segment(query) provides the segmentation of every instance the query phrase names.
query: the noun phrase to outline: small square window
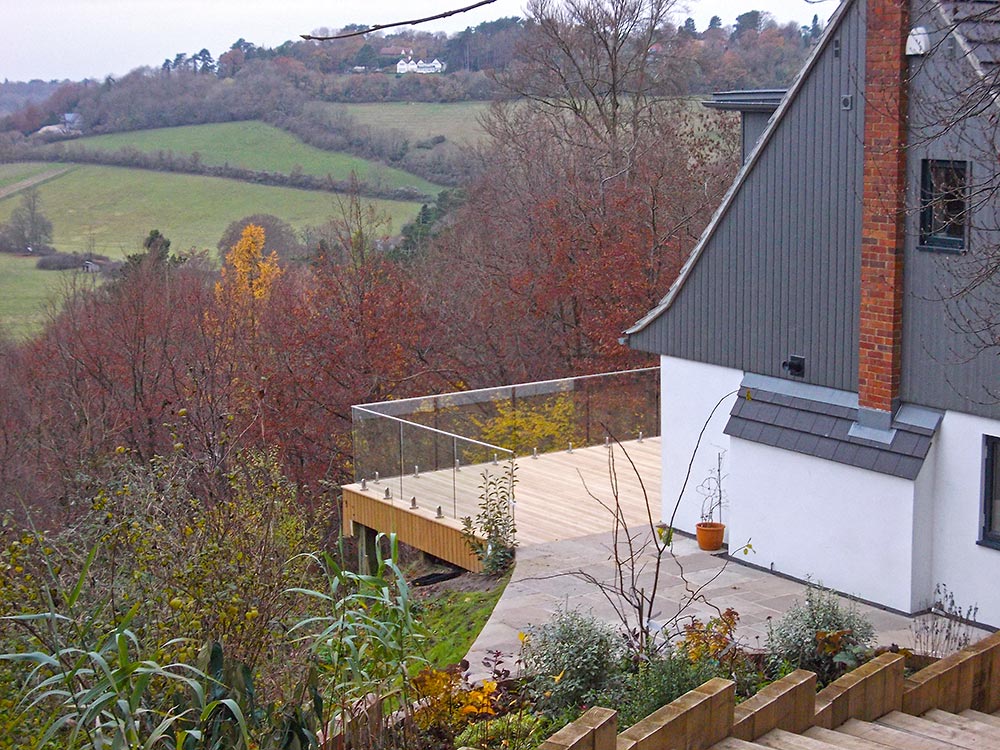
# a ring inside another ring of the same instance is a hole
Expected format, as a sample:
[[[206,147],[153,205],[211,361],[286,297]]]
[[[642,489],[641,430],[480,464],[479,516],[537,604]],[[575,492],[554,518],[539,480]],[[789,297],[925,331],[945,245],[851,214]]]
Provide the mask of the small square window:
[[[925,249],[959,252],[967,247],[968,190],[968,163],[964,161],[936,160],[923,160],[921,179],[920,246]]]
[[[982,535],[982,541],[991,545],[1000,545],[1000,437],[986,436],[985,441],[985,467],[983,509],[984,524]]]

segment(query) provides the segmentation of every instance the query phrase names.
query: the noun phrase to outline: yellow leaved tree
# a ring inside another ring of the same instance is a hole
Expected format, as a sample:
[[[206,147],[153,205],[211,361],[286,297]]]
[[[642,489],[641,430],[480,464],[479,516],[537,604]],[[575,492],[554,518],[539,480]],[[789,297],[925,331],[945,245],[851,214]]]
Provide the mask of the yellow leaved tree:
[[[264,257],[265,233],[262,227],[251,224],[245,227],[239,240],[227,253],[221,273],[221,278],[216,287],[216,295],[220,302],[250,304],[254,301],[266,301],[276,280],[282,273],[276,251]]]

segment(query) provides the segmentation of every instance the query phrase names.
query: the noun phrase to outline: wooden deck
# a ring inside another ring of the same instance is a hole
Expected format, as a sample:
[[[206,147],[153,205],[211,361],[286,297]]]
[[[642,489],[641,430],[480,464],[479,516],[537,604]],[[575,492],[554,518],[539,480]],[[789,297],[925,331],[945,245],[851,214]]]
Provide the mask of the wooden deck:
[[[618,489],[618,499],[625,521],[632,527],[648,524],[650,512],[654,522],[660,522],[661,439],[649,437],[641,442],[632,441],[610,449],[600,446],[516,459],[515,516],[518,544],[524,546],[573,538],[612,530],[615,501],[611,478],[611,456]],[[454,538],[461,526],[454,520],[477,515],[483,471],[502,476],[507,467],[503,463],[466,466],[457,471],[449,470],[382,478],[362,490],[360,484],[344,485],[344,525],[346,534],[353,534],[353,523],[360,523],[378,531],[399,533],[400,540],[467,568],[469,563],[456,560]],[[445,518],[434,520],[439,505]],[[415,497],[417,510],[410,508]],[[391,497],[384,497],[387,488]]]

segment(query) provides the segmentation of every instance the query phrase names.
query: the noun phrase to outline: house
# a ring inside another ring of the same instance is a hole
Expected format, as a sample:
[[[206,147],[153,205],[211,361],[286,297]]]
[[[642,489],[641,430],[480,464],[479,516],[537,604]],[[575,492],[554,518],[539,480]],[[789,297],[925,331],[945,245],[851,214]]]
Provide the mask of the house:
[[[432,62],[426,62],[422,59],[415,61],[410,57],[408,58],[401,58],[397,63],[396,70],[397,74],[413,73],[424,74],[442,73],[445,69],[446,65],[435,58]]]
[[[994,315],[1000,308],[996,283],[954,295],[971,264],[1000,255],[1000,234],[996,233],[996,141],[990,138],[998,104],[988,83],[1000,58],[1000,8],[997,3],[923,0],[844,0],[796,81],[759,134],[743,129],[752,144],[735,181],[664,300],[624,334],[628,347],[661,355],[663,519],[673,517],[676,528],[693,532],[702,505],[695,489],[724,451],[727,535],[731,545],[752,543],[751,563],[797,578],[807,578],[904,613],[930,606],[936,583],[945,583],[962,605],[978,604],[978,620],[1000,626],[1000,365]],[[681,492],[693,453],[692,479]]]
[[[411,72],[417,72],[417,63],[411,58],[401,58],[397,63],[396,70],[397,74],[403,74]]]
[[[417,62],[416,72],[420,74],[429,74],[442,73],[446,66],[436,58],[430,62],[424,62],[422,59]]]

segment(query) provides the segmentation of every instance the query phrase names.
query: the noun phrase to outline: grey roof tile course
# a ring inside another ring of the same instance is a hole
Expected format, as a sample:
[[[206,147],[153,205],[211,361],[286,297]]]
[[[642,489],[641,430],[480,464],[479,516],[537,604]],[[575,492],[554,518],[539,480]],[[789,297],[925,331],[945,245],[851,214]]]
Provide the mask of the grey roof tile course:
[[[752,389],[743,388],[731,411],[731,417],[724,430],[729,436],[907,479],[915,479],[930,448],[935,430],[928,426],[940,424],[939,414],[930,410],[904,404],[894,425],[891,442],[882,442],[853,436],[850,432],[857,418],[857,410],[844,405],[847,400],[842,394],[825,389],[815,389],[816,399],[774,392],[757,387]],[[808,387],[799,386],[798,393],[810,393]],[[822,399],[832,394],[831,402]]]

